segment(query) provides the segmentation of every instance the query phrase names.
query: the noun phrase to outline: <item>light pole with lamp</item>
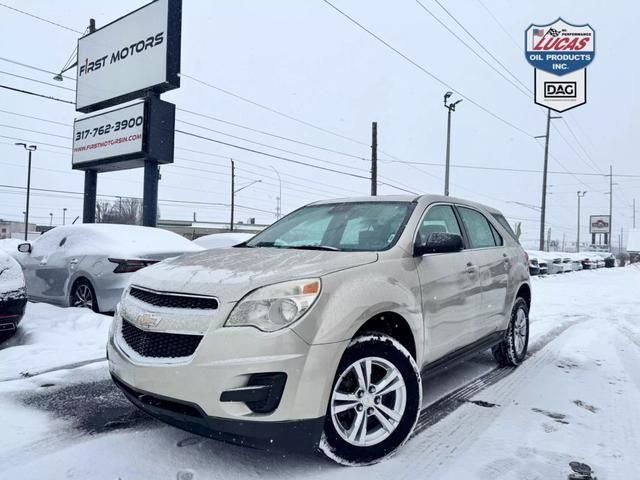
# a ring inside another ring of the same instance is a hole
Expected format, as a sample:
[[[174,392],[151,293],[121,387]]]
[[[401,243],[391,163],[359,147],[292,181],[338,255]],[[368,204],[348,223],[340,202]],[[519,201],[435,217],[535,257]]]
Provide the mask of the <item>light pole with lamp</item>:
[[[449,104],[447,103],[449,98],[453,95],[453,92],[449,91],[444,94],[444,107],[448,109],[447,132],[446,154],[445,175],[445,180],[444,195],[449,197],[449,188],[450,166],[450,143],[451,121],[451,114],[455,109],[456,105],[460,103],[463,100],[461,99]]]
[[[28,145],[25,143],[18,142],[14,144],[18,146],[23,146],[28,152],[28,165],[27,188],[26,204],[25,219],[25,228],[24,237],[25,243],[28,239],[28,222],[29,212],[30,190],[31,164],[32,152],[37,149],[37,145]]]

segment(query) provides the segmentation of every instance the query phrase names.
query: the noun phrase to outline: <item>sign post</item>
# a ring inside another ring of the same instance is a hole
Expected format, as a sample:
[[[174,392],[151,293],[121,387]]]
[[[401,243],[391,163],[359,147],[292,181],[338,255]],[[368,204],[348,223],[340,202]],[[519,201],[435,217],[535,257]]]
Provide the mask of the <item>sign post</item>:
[[[93,25],[89,34],[78,39],[76,98],[76,111],[84,113],[101,112],[94,115],[77,118],[74,123],[72,169],[85,170],[85,185],[83,223],[95,222],[97,173],[144,167],[143,210],[143,225],[155,227],[157,220],[157,208],[159,165],[173,162],[175,122],[175,105],[160,100],[160,94],[180,86],[181,13],[182,9],[181,0],[155,0],[150,3],[96,30]],[[141,101],[106,111],[102,110],[137,99]]]

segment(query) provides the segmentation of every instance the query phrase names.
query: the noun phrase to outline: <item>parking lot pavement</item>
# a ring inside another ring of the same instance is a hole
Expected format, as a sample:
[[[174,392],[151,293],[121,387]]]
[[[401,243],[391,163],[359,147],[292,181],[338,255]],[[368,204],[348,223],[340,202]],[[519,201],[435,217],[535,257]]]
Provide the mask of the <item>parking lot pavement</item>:
[[[101,358],[110,318],[83,311],[30,304],[21,335],[0,349],[0,421],[4,427],[0,440],[0,461],[6,478],[188,479],[253,478],[381,478],[486,479],[564,478],[577,471],[593,471],[593,478],[635,478],[640,437],[640,333],[637,288],[640,283],[640,267],[631,267],[581,272],[533,279],[530,356],[519,369],[496,369],[486,353],[423,383],[425,402],[419,430],[394,457],[375,466],[349,469],[335,466],[318,456],[272,453],[232,446],[194,436],[155,421],[131,407],[109,381],[106,363]]]

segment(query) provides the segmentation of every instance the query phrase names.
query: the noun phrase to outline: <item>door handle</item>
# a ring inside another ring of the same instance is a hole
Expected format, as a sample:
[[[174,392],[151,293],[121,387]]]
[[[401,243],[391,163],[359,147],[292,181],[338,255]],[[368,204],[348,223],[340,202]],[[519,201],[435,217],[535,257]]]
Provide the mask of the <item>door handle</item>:
[[[474,263],[468,262],[466,266],[466,272],[470,274],[472,274],[476,272],[477,271],[477,267],[473,264]]]
[[[504,253],[503,252],[504,262],[508,264],[510,263],[510,259],[506,253]]]
[[[78,260],[74,258],[70,260],[70,264],[75,265],[78,263]]]

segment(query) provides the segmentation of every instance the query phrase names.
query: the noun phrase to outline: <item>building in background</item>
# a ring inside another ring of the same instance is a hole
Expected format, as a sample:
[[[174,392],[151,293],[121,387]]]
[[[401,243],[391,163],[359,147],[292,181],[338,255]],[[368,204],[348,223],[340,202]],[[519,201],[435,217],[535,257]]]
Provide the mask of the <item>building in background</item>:
[[[25,225],[24,222],[5,220],[0,219],[0,239],[8,239],[12,238],[17,239],[24,239],[24,229]],[[28,238],[31,239],[36,237],[40,235],[40,234],[37,230],[36,224],[28,223]]]
[[[226,233],[230,231],[228,222],[197,222],[178,220],[160,219],[157,224],[157,228],[162,228],[179,234],[189,239],[193,240],[202,236],[218,233]],[[251,233],[255,234],[265,229],[268,225],[255,223],[255,219],[251,218],[244,222],[234,223],[233,232]]]

